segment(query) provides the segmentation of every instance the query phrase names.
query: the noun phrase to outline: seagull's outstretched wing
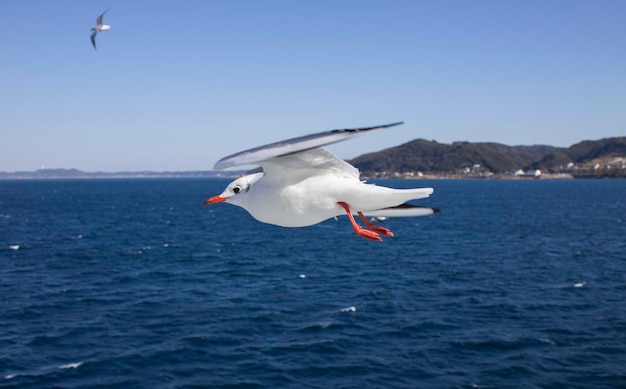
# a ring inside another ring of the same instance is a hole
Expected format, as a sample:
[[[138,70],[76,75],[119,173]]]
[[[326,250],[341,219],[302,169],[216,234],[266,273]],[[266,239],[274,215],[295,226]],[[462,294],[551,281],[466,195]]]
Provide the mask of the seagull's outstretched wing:
[[[97,26],[101,26],[103,23],[103,17],[110,8],[106,10],[97,18]]]
[[[219,170],[237,166],[261,164],[261,162],[307,150],[319,148],[322,146],[335,143],[373,131],[398,125],[403,124],[403,122],[399,122],[390,124],[378,126],[361,128],[333,130],[294,138],[258,147],[227,156],[221,159],[215,164],[214,169]]]
[[[92,34],[91,35],[91,41],[94,48],[94,49],[98,49],[96,47],[96,43],[95,38],[97,34],[97,30],[94,30]]]

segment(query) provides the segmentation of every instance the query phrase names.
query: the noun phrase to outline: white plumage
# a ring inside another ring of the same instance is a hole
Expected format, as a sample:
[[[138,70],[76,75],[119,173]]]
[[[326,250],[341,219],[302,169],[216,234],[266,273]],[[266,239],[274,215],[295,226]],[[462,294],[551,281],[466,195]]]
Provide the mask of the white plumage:
[[[333,155],[321,146],[345,140],[368,132],[401,124],[395,123],[387,125],[357,129],[335,130],[291,139],[248,150],[225,157],[216,163],[215,170],[237,166],[259,164],[264,171],[243,176],[229,184],[222,194],[209,198],[204,205],[225,202],[242,207],[256,219],[262,222],[287,227],[301,227],[313,225],[334,217],[347,214],[357,234],[372,240],[382,240],[379,235],[394,236],[388,229],[374,225],[363,216],[418,216],[435,213],[437,209],[405,205],[407,201],[428,197],[433,192],[433,188],[396,189],[364,183],[360,180],[358,169]],[[366,228],[360,227],[354,220],[353,213],[361,216]]]

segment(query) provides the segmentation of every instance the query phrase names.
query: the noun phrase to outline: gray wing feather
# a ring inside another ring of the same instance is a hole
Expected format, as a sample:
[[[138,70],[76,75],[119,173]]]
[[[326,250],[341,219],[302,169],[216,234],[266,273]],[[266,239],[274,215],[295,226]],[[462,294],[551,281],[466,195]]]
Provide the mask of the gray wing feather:
[[[294,138],[250,149],[230,155],[219,160],[214,167],[215,171],[237,166],[258,164],[262,161],[320,147],[329,144],[335,143],[373,131],[402,124],[404,122],[398,122],[385,125],[370,127],[351,129],[344,129],[327,131]]]
[[[106,10],[97,18],[97,25],[99,26],[103,24],[102,20],[104,15],[107,13],[110,8]]]
[[[260,162],[265,174],[265,178],[268,182],[283,183],[297,182],[303,179],[318,175],[326,174],[330,171],[334,171],[338,174],[358,180],[359,176],[358,169],[337,157],[322,147],[312,149],[273,158]]]

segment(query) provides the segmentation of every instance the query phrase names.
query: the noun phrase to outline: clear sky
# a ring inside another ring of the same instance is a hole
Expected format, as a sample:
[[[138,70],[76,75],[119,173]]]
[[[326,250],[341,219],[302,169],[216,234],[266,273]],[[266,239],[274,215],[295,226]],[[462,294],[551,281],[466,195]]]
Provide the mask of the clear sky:
[[[445,143],[456,141],[490,141],[513,145],[545,144],[566,147],[583,140],[626,135],[626,0],[525,0],[521,1],[479,0],[323,0],[155,1],[99,0],[88,1],[4,0],[0,2],[0,171],[35,170],[39,168],[75,168],[87,171],[156,170],[210,170],[219,158],[248,148],[314,132],[402,121],[406,124],[329,147],[338,156],[347,159],[422,138]],[[98,51],[92,48],[89,35],[98,15],[110,7],[103,21],[113,27],[97,36]]]

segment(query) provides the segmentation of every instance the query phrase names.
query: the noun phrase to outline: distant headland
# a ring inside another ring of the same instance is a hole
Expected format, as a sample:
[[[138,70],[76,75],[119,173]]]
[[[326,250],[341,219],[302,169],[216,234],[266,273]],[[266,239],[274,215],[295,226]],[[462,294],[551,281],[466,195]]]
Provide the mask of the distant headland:
[[[522,146],[511,146],[495,143],[455,142],[449,145],[422,139],[417,139],[399,146],[363,155],[349,161],[361,171],[363,175],[371,177],[442,178],[591,178],[595,177],[612,178],[626,178],[626,137],[616,137],[590,141],[584,141],[565,148],[544,145]]]

